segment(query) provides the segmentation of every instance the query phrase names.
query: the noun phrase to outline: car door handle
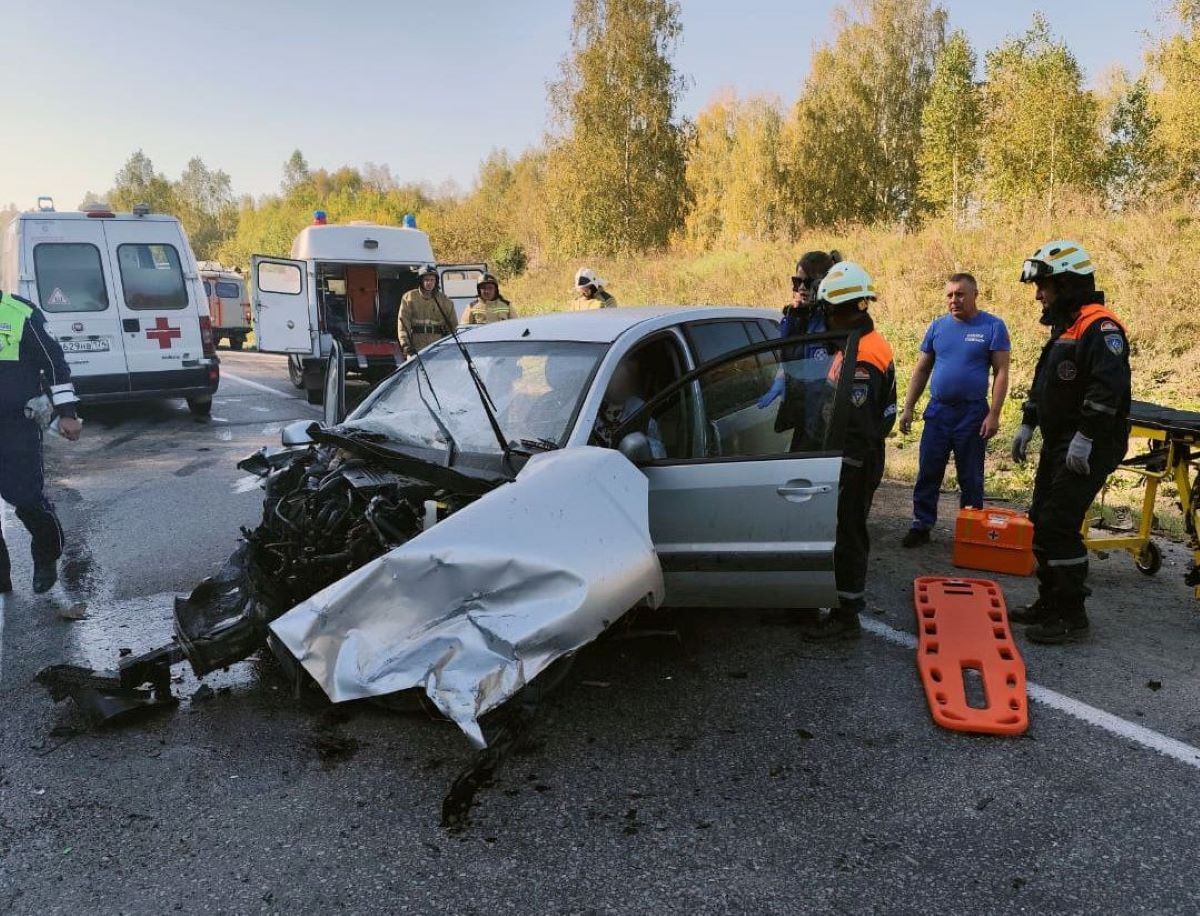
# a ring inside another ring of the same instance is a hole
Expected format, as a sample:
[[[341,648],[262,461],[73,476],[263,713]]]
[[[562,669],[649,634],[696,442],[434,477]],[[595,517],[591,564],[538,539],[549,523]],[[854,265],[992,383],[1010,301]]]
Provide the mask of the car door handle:
[[[791,502],[806,502],[814,496],[831,492],[833,488],[830,484],[813,485],[806,482],[790,482],[777,488],[777,494]]]

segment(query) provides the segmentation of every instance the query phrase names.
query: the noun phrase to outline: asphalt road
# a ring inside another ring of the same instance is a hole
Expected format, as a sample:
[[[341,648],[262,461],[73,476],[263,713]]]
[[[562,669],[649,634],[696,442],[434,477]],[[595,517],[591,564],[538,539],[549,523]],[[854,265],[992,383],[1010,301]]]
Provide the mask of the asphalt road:
[[[295,395],[275,357],[223,353],[223,380],[211,421],[198,421],[174,403],[88,410],[83,442],[50,450],[52,490],[72,539],[62,586],[42,599],[30,595],[25,533],[4,509],[18,586],[0,613],[0,913],[309,912],[603,913],[614,912],[1196,912],[1200,907],[1196,854],[1200,833],[1200,691],[1200,608],[1181,581],[1185,555],[1174,546],[1159,577],[1143,578],[1124,555],[1094,562],[1094,634],[1087,644],[1055,650],[1019,643],[1031,678],[1076,714],[1110,713],[1100,727],[1046,705],[1034,704],[1030,731],[1022,738],[965,737],[932,724],[909,649],[872,633],[856,644],[815,648],[754,612],[663,614],[645,624],[652,635],[603,641],[585,651],[536,724],[529,744],[504,763],[460,834],[439,826],[442,794],[470,754],[456,727],[424,717],[296,701],[271,663],[254,659],[209,680],[217,695],[203,703],[188,700],[198,684],[185,676],[180,709],[122,729],[89,732],[69,703],[56,707],[31,679],[46,664],[68,661],[110,668],[120,649],[146,650],[168,639],[171,600],[217,567],[259,511],[259,492],[246,486],[234,461],[263,444],[276,444],[282,424],[319,415]],[[891,637],[912,631],[912,577],[950,572],[947,532],[923,552],[898,549],[908,510],[904,488],[885,484],[872,523],[877,546],[869,584],[872,628]],[[1031,598],[1032,581],[1000,578],[1012,606]]]

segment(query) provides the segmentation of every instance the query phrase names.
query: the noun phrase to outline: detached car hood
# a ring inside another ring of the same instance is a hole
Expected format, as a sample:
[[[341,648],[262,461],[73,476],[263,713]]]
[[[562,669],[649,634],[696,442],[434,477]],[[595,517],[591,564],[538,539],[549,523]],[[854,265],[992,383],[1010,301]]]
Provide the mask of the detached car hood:
[[[419,686],[442,713],[457,723],[478,748],[486,744],[478,718],[505,702],[557,659],[586,645],[635,605],[657,606],[665,596],[662,572],[648,530],[648,484],[644,475],[617,451],[584,446],[534,456],[511,483],[496,488],[423,533],[340,579],[272,622],[270,630],[335,702],[382,696]]]

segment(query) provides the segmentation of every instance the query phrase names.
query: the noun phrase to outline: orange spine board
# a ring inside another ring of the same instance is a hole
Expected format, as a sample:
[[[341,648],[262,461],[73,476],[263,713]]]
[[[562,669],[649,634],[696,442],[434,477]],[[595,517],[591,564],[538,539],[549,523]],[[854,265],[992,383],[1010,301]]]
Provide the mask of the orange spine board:
[[[914,602],[918,631],[917,665],[934,722],[950,730],[1000,735],[1020,735],[1028,729],[1028,705],[1025,666],[1013,640],[1002,590],[990,580],[935,577],[921,577],[914,580]],[[986,706],[978,707],[969,705],[963,673],[972,668],[980,674]]]

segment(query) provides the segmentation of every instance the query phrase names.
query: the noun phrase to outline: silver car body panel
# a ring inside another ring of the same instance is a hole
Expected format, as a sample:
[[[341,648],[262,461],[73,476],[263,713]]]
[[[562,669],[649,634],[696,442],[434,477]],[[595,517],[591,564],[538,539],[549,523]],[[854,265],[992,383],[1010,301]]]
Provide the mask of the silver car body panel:
[[[486,744],[478,718],[506,701],[554,661],[586,645],[630,609],[642,603],[657,606],[664,598],[663,574],[649,535],[647,477],[616,451],[582,446],[533,457],[512,483],[501,486],[401,546],[348,575],[280,617],[270,628],[335,703],[418,688],[480,748]]]

